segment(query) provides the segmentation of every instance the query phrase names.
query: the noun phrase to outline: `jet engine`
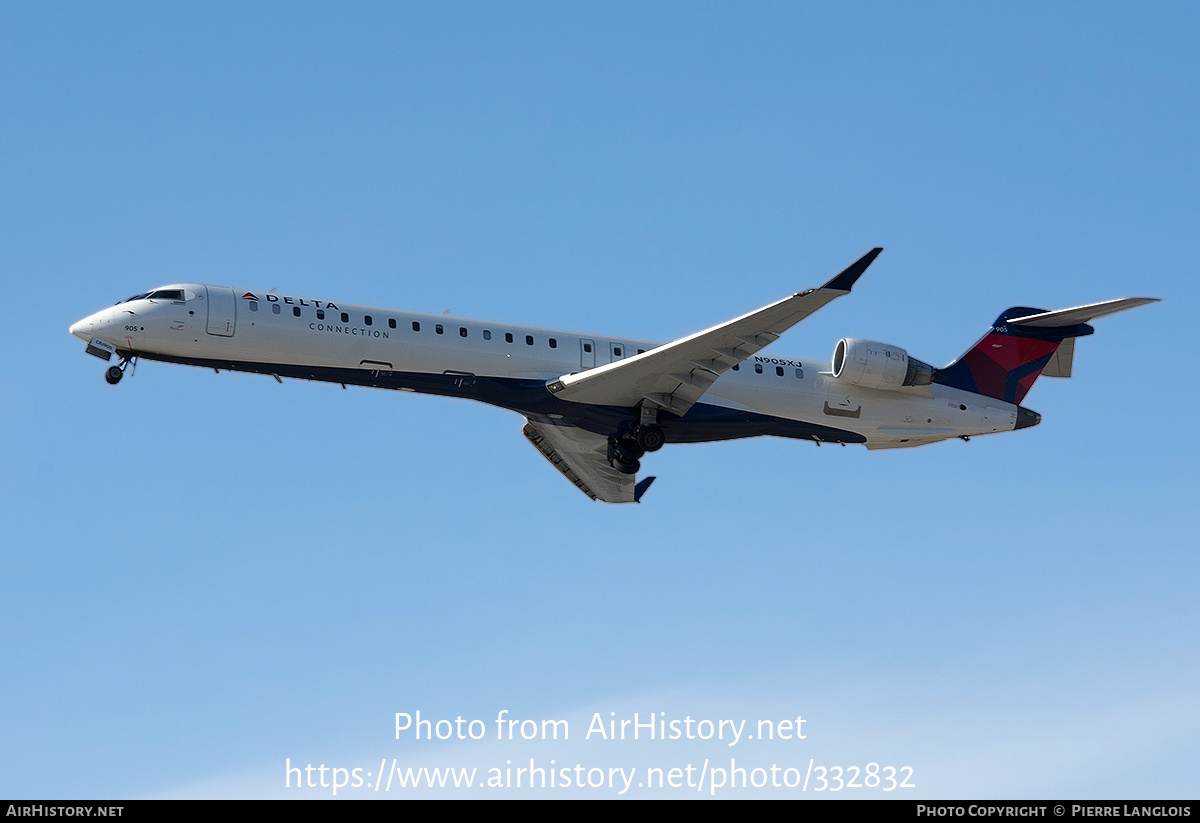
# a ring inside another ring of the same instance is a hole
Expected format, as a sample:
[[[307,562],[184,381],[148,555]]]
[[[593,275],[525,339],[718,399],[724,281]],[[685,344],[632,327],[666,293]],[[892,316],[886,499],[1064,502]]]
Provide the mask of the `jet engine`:
[[[934,369],[930,365],[908,355],[904,350],[897,347],[872,341],[846,338],[839,341],[833,354],[832,371],[835,378],[866,388],[891,390],[909,386],[924,386],[931,384]]]

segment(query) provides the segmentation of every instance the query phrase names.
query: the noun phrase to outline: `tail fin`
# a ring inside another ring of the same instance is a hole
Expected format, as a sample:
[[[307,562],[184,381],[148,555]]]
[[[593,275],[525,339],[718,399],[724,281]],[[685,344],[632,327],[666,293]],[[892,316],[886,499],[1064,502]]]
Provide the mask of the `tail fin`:
[[[1153,298],[1128,298],[1052,312],[1024,307],[1011,308],[1002,313],[985,336],[961,357],[946,367],[935,372],[935,382],[1016,404],[1021,402],[1039,375],[1069,377],[1071,372],[1075,338],[1092,334],[1094,330],[1086,321],[1158,300]]]

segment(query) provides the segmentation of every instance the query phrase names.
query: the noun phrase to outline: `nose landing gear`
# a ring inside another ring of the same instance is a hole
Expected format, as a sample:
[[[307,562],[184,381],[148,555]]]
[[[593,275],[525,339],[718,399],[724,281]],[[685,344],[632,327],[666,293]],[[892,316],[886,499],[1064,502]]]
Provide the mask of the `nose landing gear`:
[[[123,376],[126,367],[135,362],[135,358],[121,358],[120,366],[112,366],[107,369],[105,373],[105,378],[108,383],[112,385],[119,383]]]

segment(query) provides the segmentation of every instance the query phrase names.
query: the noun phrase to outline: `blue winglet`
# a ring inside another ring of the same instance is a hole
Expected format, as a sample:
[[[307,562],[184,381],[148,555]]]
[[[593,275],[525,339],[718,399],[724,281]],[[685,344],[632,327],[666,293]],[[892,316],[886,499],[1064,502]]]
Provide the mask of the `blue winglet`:
[[[883,250],[880,246],[873,249],[822,286],[821,288],[849,292],[854,284],[867,268]]]
[[[656,478],[655,476],[651,476],[645,478],[637,483],[634,490],[634,502],[640,503],[642,497],[647,490]]]

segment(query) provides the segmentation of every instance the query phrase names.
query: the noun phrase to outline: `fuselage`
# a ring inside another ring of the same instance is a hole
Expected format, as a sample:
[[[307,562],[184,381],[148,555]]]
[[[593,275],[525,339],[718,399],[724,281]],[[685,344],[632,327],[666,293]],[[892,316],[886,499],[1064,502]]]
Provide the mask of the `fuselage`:
[[[121,356],[288,377],[469,398],[520,412],[531,420],[578,427],[604,436],[619,433],[637,418],[634,409],[559,400],[546,385],[566,374],[588,370],[656,348],[659,342],[362,306],[340,302],[194,284],[163,286],[91,315],[70,328],[82,340],[107,342]],[[831,377],[828,363],[757,353],[719,377],[696,404],[681,417],[665,413],[661,420],[668,442],[691,442],[769,435],[893,448],[1016,429],[1017,405],[939,384],[915,390],[873,390]]]

